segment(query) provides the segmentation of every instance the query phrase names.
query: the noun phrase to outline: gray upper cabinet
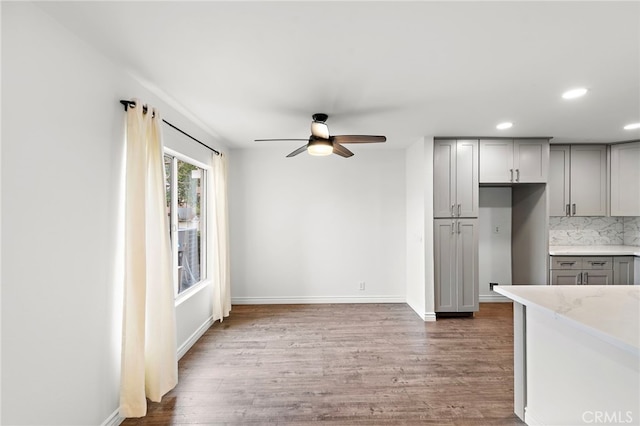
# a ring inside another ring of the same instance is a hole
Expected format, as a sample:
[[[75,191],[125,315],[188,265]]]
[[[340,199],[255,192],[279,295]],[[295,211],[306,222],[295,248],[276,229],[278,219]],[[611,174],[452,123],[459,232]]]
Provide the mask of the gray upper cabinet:
[[[479,194],[478,175],[478,140],[435,140],[434,145],[434,217],[477,217],[479,205],[478,198]]]
[[[616,144],[611,146],[611,216],[640,216],[640,142]]]
[[[550,216],[566,216],[569,211],[566,207],[570,205],[570,175],[569,171],[570,167],[570,146],[551,145],[550,151],[549,181],[547,187],[549,211]]]
[[[551,169],[548,186],[549,202],[549,211],[551,216],[607,216],[607,158],[605,145],[575,145],[567,146],[553,145],[550,154]]]
[[[508,139],[480,140],[480,168],[479,183],[486,183],[543,183],[547,182],[549,158],[549,144],[547,139],[518,139],[512,140]]]

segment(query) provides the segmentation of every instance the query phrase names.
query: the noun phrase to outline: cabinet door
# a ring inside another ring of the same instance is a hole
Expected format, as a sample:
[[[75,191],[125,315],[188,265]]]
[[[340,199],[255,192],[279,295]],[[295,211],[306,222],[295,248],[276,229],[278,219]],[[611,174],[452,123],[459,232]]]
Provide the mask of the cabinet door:
[[[456,200],[456,185],[455,181],[456,173],[456,140],[438,140],[434,142],[434,217],[453,217]]]
[[[584,270],[582,273],[582,285],[611,285],[613,282],[613,270]]]
[[[435,312],[457,312],[456,274],[456,233],[456,221],[448,219],[435,219],[434,224],[434,263],[435,289]]]
[[[479,169],[479,183],[510,183],[514,180],[513,151],[513,140],[481,140],[480,145],[479,160],[480,164]]]
[[[478,140],[457,140],[456,171],[456,214],[460,217],[478,217],[479,204],[478,161]]]
[[[457,221],[457,269],[458,273],[457,286],[458,291],[457,298],[459,312],[471,312],[478,311],[479,307],[479,283],[478,272],[479,268],[478,261],[478,219],[461,219]]]
[[[634,285],[634,256],[622,256],[620,257],[613,257],[613,285]]]
[[[580,284],[580,280],[582,271],[578,270],[551,270],[551,285],[576,285]]]
[[[606,204],[607,196],[606,186],[607,182],[606,171],[606,145],[572,145],[571,150],[570,181],[571,214],[574,216],[606,216],[607,212]]]
[[[615,144],[611,146],[611,216],[640,216],[640,142],[633,143]]]
[[[547,140],[538,140],[532,139],[530,140],[514,140],[513,150],[514,154],[514,160],[513,160],[515,172],[514,182],[519,183],[547,183],[549,152],[549,144]]]
[[[550,157],[549,174],[547,187],[549,211],[549,216],[567,216],[567,207],[570,203],[570,179],[570,146],[551,145],[550,150]]]

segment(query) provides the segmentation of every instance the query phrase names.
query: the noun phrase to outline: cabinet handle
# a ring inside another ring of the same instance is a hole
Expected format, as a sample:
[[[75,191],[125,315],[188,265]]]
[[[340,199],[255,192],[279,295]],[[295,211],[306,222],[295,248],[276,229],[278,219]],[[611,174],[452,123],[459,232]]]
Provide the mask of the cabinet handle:
[[[457,229],[459,235],[461,232],[460,223],[458,220],[457,225]]]
[[[581,285],[582,283],[582,273],[580,273],[576,275],[576,285]]]
[[[451,235],[454,235],[455,233],[455,228],[456,222],[452,221],[451,231]]]
[[[590,261],[588,262],[592,265],[604,266],[607,263],[603,261]]]
[[[458,204],[457,207],[457,212],[459,218],[461,215],[461,204]]]
[[[576,214],[576,204],[574,204],[576,203],[572,204],[572,215],[575,216]]]
[[[510,169],[510,181],[513,182],[513,169]]]
[[[584,274],[584,283],[582,284],[586,284],[584,285],[588,284],[588,274],[586,271]]]
[[[454,204],[451,205],[451,211],[450,209],[451,213],[451,217],[454,217]]]
[[[566,216],[570,216],[570,204],[566,204],[565,210],[565,214]]]
[[[573,265],[577,262],[574,261],[570,261],[572,262],[560,262],[560,264],[561,266],[566,265]]]
[[[519,169],[516,169],[516,182],[519,182],[520,177],[520,173]]]

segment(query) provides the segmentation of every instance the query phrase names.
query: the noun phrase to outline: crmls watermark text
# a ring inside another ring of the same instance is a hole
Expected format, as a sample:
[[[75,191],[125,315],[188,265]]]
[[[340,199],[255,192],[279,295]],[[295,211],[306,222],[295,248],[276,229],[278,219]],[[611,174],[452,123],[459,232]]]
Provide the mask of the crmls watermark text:
[[[630,424],[634,421],[632,411],[603,411],[596,410],[592,411],[587,411],[583,412],[582,417],[583,422],[587,424]]]

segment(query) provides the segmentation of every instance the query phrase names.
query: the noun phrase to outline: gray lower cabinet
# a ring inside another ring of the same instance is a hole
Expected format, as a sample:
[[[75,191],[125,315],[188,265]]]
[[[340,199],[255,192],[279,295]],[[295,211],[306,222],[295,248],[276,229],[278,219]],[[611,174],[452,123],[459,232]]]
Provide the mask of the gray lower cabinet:
[[[552,285],[633,285],[634,261],[634,256],[628,256],[607,257],[591,256],[575,257],[573,256],[551,256],[550,282]]]
[[[613,270],[551,270],[551,281],[552,285],[611,285],[613,282]]]
[[[478,219],[435,219],[434,224],[435,297],[435,312],[474,312],[479,310],[478,247]]]
[[[619,256],[613,258],[613,284],[618,285],[634,285],[634,268],[635,256]]]

